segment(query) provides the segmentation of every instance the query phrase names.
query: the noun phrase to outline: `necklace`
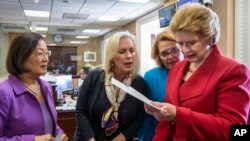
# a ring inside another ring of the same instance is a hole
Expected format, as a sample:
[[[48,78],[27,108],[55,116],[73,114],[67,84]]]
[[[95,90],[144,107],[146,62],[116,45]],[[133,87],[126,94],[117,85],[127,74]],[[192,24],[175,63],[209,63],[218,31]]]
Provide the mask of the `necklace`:
[[[192,73],[196,70],[191,70],[189,67],[187,71],[191,73]]]
[[[25,84],[24,84],[26,89],[30,92],[36,96],[38,95],[40,90],[40,86],[36,80],[35,85],[36,85],[36,89],[34,90],[30,88]]]

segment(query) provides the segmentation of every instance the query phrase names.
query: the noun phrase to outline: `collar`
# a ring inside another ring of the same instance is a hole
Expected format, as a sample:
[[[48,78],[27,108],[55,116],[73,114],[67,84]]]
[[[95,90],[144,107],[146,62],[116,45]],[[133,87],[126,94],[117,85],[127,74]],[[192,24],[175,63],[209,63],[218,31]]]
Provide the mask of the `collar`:
[[[25,87],[24,85],[17,76],[13,75],[9,75],[9,78],[8,76],[10,84],[14,91],[16,95],[21,95],[27,93],[28,91]],[[44,94],[46,94],[49,89],[48,87],[49,87],[47,83],[46,85],[46,82],[42,80],[39,78],[38,77],[38,82]]]

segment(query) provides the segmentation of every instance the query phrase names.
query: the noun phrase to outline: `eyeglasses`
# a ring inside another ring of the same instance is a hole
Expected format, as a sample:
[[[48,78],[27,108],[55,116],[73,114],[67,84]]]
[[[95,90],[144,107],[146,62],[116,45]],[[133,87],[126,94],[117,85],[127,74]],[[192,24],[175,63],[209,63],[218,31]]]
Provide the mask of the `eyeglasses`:
[[[194,46],[195,44],[199,42],[199,40],[192,40],[188,41],[176,41],[176,45],[180,48],[183,48],[184,46],[188,48],[190,48]]]
[[[179,48],[173,48],[169,50],[165,50],[161,52],[160,53],[161,58],[162,57],[166,57],[170,55],[173,56],[179,56],[180,50]]]
[[[40,57],[45,57],[43,56],[49,57],[51,54],[51,50],[45,50],[47,51],[39,49],[37,50],[36,50],[31,54],[35,54],[33,55]]]

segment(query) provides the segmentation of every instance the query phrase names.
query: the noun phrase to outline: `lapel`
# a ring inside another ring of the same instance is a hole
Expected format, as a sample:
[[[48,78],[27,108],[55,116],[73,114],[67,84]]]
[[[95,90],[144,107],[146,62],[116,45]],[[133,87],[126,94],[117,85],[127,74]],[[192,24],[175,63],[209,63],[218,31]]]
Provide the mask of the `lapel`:
[[[188,63],[187,59],[184,60],[178,63],[173,67],[170,69],[169,74],[167,81],[167,94],[166,99],[165,101],[169,102],[177,106],[180,106],[179,95],[179,88],[182,84],[183,77],[185,70],[185,69],[188,64]]]
[[[55,124],[56,118],[56,111],[52,109],[55,109],[55,106],[52,99],[53,95],[51,91],[51,86],[44,81],[39,78],[38,81],[41,87],[41,89],[43,93],[44,99],[49,108],[48,109],[50,112],[53,118]]]
[[[217,46],[214,46],[212,51],[208,57],[204,62],[193,74],[189,79],[180,86],[179,97],[180,95],[179,99],[181,103],[185,101],[186,100],[190,99],[203,95],[205,91],[206,87],[208,83],[211,79],[217,64],[222,56]],[[186,64],[185,65],[185,70],[187,70],[188,63]]]
[[[25,87],[21,81],[14,75],[9,75],[9,80],[10,84],[13,89],[15,95],[22,95],[26,93],[24,92],[28,92],[27,91]]]
[[[55,124],[56,122],[56,112],[54,104],[52,98],[53,100],[53,98],[50,86],[46,81],[42,80],[39,77],[38,82],[40,85],[41,89],[43,93],[44,99],[46,103],[47,105],[48,103],[48,109],[50,112],[54,121]],[[27,94],[27,91],[25,87],[19,79],[14,75],[9,75],[9,79],[11,87],[12,87],[15,94],[19,96],[20,95]]]
[[[186,101],[186,100],[194,98],[203,95],[205,91],[207,84],[210,79],[212,79],[212,74],[213,74],[217,64],[222,56],[220,51],[216,45],[213,48],[213,49],[208,57],[204,62],[194,73],[186,82],[182,83],[186,70],[188,69],[189,63],[187,59],[177,64],[176,65],[170,72],[169,81],[167,87],[167,100],[174,104],[178,106],[181,106],[182,102]]]

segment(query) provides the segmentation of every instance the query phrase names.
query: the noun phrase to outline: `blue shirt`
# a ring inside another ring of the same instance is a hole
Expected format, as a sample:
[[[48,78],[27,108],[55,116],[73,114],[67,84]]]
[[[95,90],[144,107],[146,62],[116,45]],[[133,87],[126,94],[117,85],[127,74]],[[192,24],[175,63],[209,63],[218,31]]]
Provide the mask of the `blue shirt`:
[[[168,74],[168,70],[165,68],[160,67],[156,67],[146,72],[144,78],[146,82],[148,91],[148,98],[154,101],[164,102],[165,101],[166,89],[166,82]],[[156,126],[157,128],[158,122],[153,116],[146,114],[144,118],[143,124],[141,126],[138,132],[138,137],[139,141],[151,141],[153,138],[155,131]]]

